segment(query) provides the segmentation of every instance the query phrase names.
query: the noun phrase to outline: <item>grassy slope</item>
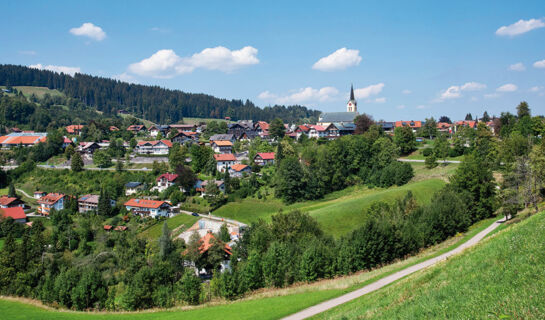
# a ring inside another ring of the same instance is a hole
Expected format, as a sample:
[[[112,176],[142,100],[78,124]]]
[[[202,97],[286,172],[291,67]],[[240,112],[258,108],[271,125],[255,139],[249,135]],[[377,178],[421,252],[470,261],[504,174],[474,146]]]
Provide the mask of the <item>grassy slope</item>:
[[[192,226],[200,218],[189,215],[181,213],[174,217],[170,218],[166,220],[168,226],[171,231],[183,224],[186,226],[182,229],[186,229]],[[156,240],[160,237],[162,232],[163,222],[159,222],[142,232],[140,236],[150,239]]]
[[[35,94],[38,98],[42,98],[46,93],[50,94],[52,96],[64,96],[64,94],[59,91],[55,89],[50,89],[46,87],[21,86],[14,86],[18,91],[22,91],[24,96],[28,97],[33,94]],[[0,86],[0,88],[5,88],[5,86]]]
[[[262,291],[255,294],[244,300],[221,305],[203,307],[190,310],[171,309],[166,311],[118,314],[114,313],[104,313],[58,312],[52,309],[48,310],[38,306],[33,306],[35,302],[22,299],[16,299],[6,298],[0,299],[0,314],[10,319],[130,319],[250,319],[277,319],[328,299],[335,297],[363,286],[409,266],[451,250],[465,242],[477,233],[487,227],[495,219],[490,219],[476,224],[463,236],[454,237],[442,243],[427,249],[417,255],[381,268],[349,276],[321,281],[309,284],[298,284],[288,288]]]
[[[476,319],[492,318],[517,319],[545,319],[545,300],[543,296],[545,285],[545,223],[545,213],[542,212],[491,237],[485,242],[466,253],[452,258],[438,266],[413,275],[382,290],[355,300],[316,317],[320,319],[350,319],[354,318],[411,319],[429,318]]]
[[[214,215],[235,219],[246,223],[250,223],[261,218],[267,219],[281,209],[285,211],[298,209],[315,217],[327,233],[338,236],[347,233],[360,225],[365,218],[363,210],[376,200],[389,201],[402,197],[410,189],[420,203],[428,202],[435,191],[443,186],[444,182],[439,179],[427,179],[429,180],[415,182],[399,187],[394,187],[386,189],[370,189],[360,186],[355,186],[336,192],[327,195],[324,199],[293,204],[288,206],[284,205],[280,200],[274,199],[261,200],[255,199],[246,199],[239,202],[230,203],[214,211]]]

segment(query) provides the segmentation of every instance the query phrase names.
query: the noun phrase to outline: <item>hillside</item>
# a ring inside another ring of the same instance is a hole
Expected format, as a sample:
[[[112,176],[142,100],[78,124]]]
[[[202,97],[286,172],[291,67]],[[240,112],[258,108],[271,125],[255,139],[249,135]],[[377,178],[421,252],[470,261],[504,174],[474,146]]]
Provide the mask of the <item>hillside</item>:
[[[486,318],[503,319],[545,319],[545,301],[543,297],[545,282],[545,212],[541,212],[499,233],[480,245],[462,255],[453,258],[435,267],[413,275],[384,289],[352,301],[316,317],[316,319],[445,319],[482,319]]]
[[[228,116],[235,120],[240,119],[262,120],[269,121],[278,117],[287,122],[293,122],[304,119],[311,120],[316,120],[320,112],[301,106],[278,106],[259,108],[250,101],[220,99],[206,94],[187,93],[179,90],[171,90],[153,86],[131,84],[112,79],[93,76],[78,73],[73,76],[21,66],[9,65],[0,65],[0,85],[7,86],[25,86],[44,87],[57,90],[72,98],[76,98],[87,105],[107,114],[123,110],[127,111],[134,115],[156,123],[175,123],[186,117],[203,118],[215,118],[222,119]]]
[[[412,191],[418,202],[422,204],[429,202],[434,192],[442,187],[446,183],[439,179],[428,179],[398,187],[391,187],[386,189],[378,188],[372,189],[362,186],[352,187],[326,195],[324,199],[297,203],[287,206],[277,199],[271,199],[261,200],[253,198],[249,198],[227,204],[214,211],[214,215],[237,220],[246,223],[254,222],[260,219],[269,220],[270,216],[281,210],[285,212],[293,210],[299,210],[303,212],[307,212],[319,222],[324,231],[335,236],[341,236],[362,225],[366,218],[363,210],[376,201],[382,201],[391,202],[404,196],[408,191]]]
[[[80,319],[84,320],[105,319],[211,319],[278,319],[318,303],[338,296],[361,287],[371,282],[376,281],[392,273],[443,253],[459,246],[492,223],[494,218],[475,223],[464,235],[453,237],[439,244],[424,250],[417,255],[371,271],[360,272],[353,275],[311,283],[299,283],[289,287],[280,289],[269,289],[257,292],[242,300],[236,301],[216,301],[211,304],[193,308],[189,307],[150,311],[115,313],[110,312],[96,313],[74,312],[65,310],[60,312],[52,308],[45,307],[40,303],[33,300],[14,298],[0,297],[0,313],[11,319]]]

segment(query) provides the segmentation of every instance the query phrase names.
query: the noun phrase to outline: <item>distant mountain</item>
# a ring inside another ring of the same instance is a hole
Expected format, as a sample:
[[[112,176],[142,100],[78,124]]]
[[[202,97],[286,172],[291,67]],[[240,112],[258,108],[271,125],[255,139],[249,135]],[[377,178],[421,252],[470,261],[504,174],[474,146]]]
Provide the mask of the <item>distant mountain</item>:
[[[221,119],[227,116],[234,120],[245,119],[269,121],[277,117],[282,119],[286,122],[297,122],[303,120],[316,120],[321,112],[297,105],[291,106],[278,106],[259,108],[250,101],[220,99],[210,95],[202,94],[187,93],[180,90],[172,90],[159,87],[127,83],[116,80],[82,74],[76,74],[72,76],[66,74],[14,65],[0,65],[0,85],[9,86],[40,86],[59,90],[69,97],[75,98],[87,105],[107,114],[116,113],[122,109],[136,116],[158,123],[172,123],[177,122],[185,117],[208,118],[217,118]]]

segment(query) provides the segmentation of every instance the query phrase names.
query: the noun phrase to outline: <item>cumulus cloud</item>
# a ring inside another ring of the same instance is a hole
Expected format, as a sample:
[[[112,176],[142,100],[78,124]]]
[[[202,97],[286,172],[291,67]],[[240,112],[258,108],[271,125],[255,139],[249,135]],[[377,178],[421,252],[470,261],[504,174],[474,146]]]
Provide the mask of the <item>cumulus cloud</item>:
[[[383,84],[385,83],[377,83],[379,84],[375,84],[362,88],[356,88],[354,91],[355,98],[360,99],[365,99],[370,97],[371,96],[379,94],[383,89],[385,85]]]
[[[541,86],[536,86],[532,87],[528,90],[531,92],[539,92],[543,90],[543,87]]]
[[[78,36],[84,36],[88,37],[97,41],[101,41],[106,38],[106,34],[101,27],[97,26],[92,23],[88,22],[86,22],[81,25],[81,26],[76,28],[72,28],[69,30],[71,34]]]
[[[128,69],[132,73],[143,76],[149,76],[157,78],[170,78],[179,74],[192,73],[196,68],[201,68],[211,70],[217,70],[228,73],[245,66],[257,64],[260,62],[257,56],[258,49],[248,46],[238,50],[231,50],[221,46],[213,48],[207,48],[198,53],[196,53],[189,57],[180,57],[172,49],[164,49],[158,51],[148,58],[144,59],[139,62],[131,64]]]
[[[522,71],[526,70],[526,68],[523,63],[519,62],[514,64],[513,64],[509,66],[509,70],[514,71]]]
[[[331,54],[318,60],[313,66],[312,68],[317,70],[324,71],[333,71],[346,69],[346,68],[359,65],[362,59],[359,54],[359,50],[349,49],[344,47],[337,50]]]
[[[123,82],[133,83],[137,83],[137,82],[133,75],[129,74],[130,73],[123,72],[123,73],[115,75],[112,76],[113,79],[122,81]]]
[[[486,88],[486,85],[481,83],[475,82],[468,82],[460,86],[458,85],[451,86],[445,90],[441,92],[440,96],[438,100],[439,101],[444,101],[444,100],[460,98],[462,95],[462,91],[477,91],[482,90]]]
[[[59,73],[63,73],[68,74],[73,76],[76,73],[80,73],[81,71],[80,67],[57,66],[55,65],[43,65],[39,63],[37,64],[31,65],[28,67],[43,70],[47,70]]]
[[[496,30],[496,35],[503,36],[508,36],[513,37],[518,35],[523,34],[532,30],[540,28],[545,27],[545,23],[540,19],[534,19],[524,20],[522,19],[510,25],[501,27]]]
[[[545,58],[544,60],[537,61],[532,65],[536,68],[545,68]]]
[[[518,87],[514,84],[508,83],[510,84],[505,84],[501,86],[496,89],[497,92],[512,92],[517,91]]]
[[[404,94],[410,94],[413,92],[411,90],[407,89],[406,89],[401,92]]]
[[[330,100],[335,98],[339,93],[337,89],[333,87],[325,87],[317,89],[310,87],[306,87],[295,91],[289,94],[283,95],[279,95],[272,93],[269,91],[265,91],[259,94],[258,97],[259,99],[280,104],[291,104],[309,102],[314,102],[319,101],[321,102]]]

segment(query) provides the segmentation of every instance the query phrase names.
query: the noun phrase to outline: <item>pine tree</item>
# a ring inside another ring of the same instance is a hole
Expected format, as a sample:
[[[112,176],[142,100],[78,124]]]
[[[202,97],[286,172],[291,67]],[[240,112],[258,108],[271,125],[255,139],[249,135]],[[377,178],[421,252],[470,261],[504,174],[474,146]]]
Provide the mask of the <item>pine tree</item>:
[[[172,250],[172,242],[170,238],[170,230],[169,230],[167,222],[165,221],[162,227],[162,234],[159,239],[159,244],[160,250],[159,254],[162,260],[164,260],[168,257]]]
[[[76,152],[72,157],[71,162],[71,170],[75,172],[80,172],[83,170],[84,164],[80,154]]]
[[[17,197],[16,191],[14,186],[12,182],[9,186],[8,196],[11,197]]]
[[[103,188],[100,193],[98,205],[98,214],[106,217],[110,216],[111,212],[111,208],[110,201],[108,194]]]

